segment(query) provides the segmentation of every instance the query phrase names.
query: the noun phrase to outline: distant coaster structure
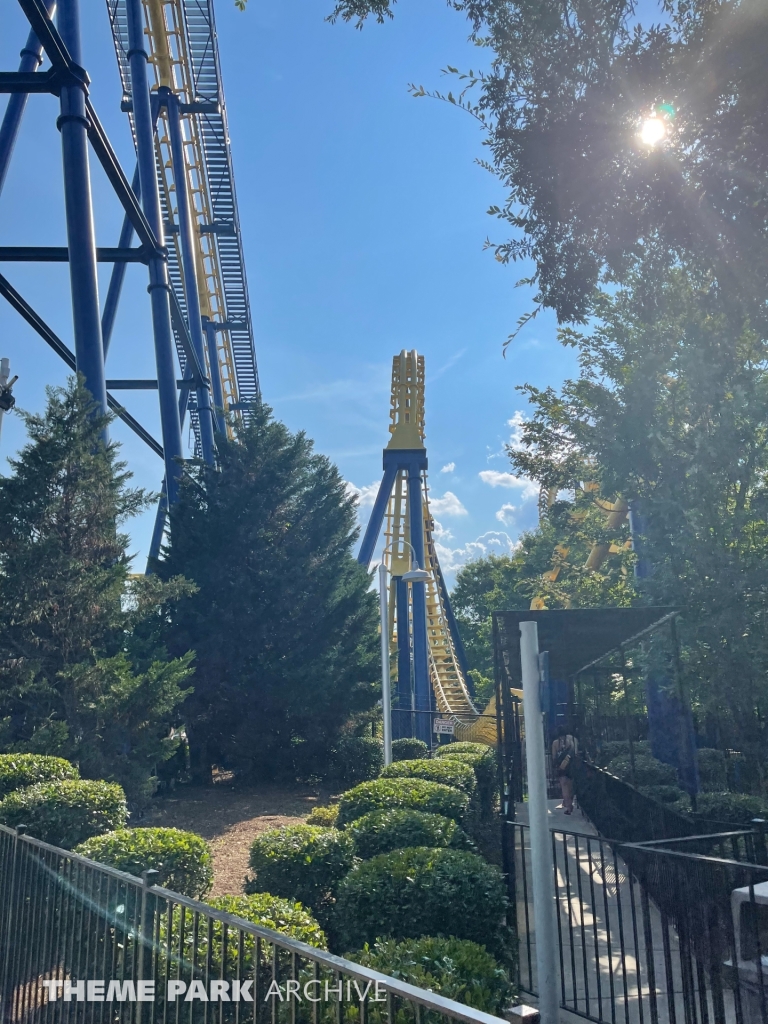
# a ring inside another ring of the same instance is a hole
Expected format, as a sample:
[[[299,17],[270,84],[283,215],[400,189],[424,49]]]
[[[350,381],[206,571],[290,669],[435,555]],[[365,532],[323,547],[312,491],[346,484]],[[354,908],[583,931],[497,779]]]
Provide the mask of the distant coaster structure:
[[[452,718],[457,738],[496,743],[495,710],[481,716],[473,701],[473,690],[465,652],[437,554],[434,539],[434,522],[429,510],[428,463],[425,441],[425,359],[415,351],[402,351],[393,358],[390,412],[390,440],[383,452],[383,475],[357,560],[367,567],[372,563],[383,528],[385,542],[382,556],[390,574],[389,625],[390,658],[393,686],[392,738],[414,736],[431,743],[433,716]],[[430,575],[428,581],[409,583],[402,578],[416,563]]]
[[[0,247],[0,262],[69,262],[74,352],[0,273],[0,293],[71,369],[79,371],[99,407],[117,414],[164,462],[165,472],[150,555],[158,554],[170,504],[176,500],[184,463],[182,429],[187,415],[194,433],[194,454],[213,466],[216,460],[215,434],[232,431],[230,416],[244,421],[260,394],[212,0],[106,0],[123,92],[121,108],[128,116],[137,158],[132,180],[126,176],[89,96],[90,77],[82,64],[78,0],[18,0],[31,26],[17,72],[0,72],[0,91],[10,95],[0,128],[0,192],[4,182],[30,93],[58,96],[67,237],[67,246]],[[107,379],[105,368],[128,262],[146,265],[157,378],[153,379]],[[97,158],[126,214],[116,247],[97,247],[89,164],[90,152]],[[157,390],[163,443],[155,439],[112,394],[116,391]],[[99,297],[97,263],[110,262],[114,267],[102,305]]]

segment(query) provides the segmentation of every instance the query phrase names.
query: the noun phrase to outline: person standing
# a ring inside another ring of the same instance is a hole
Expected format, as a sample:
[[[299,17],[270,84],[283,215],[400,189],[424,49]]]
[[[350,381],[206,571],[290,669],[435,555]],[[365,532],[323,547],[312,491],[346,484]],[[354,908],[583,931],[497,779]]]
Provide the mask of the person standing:
[[[575,737],[565,727],[561,727],[552,745],[552,763],[559,782],[562,798],[562,806],[565,814],[572,815],[573,807],[575,763],[578,755],[578,743]]]

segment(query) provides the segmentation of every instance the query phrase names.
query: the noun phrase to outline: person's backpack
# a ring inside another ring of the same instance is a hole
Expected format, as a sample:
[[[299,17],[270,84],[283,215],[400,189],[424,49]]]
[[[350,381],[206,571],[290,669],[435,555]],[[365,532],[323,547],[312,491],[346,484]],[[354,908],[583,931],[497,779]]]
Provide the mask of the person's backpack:
[[[570,741],[566,741],[557,753],[555,759],[555,769],[558,774],[568,775],[572,769],[575,753],[572,743]]]

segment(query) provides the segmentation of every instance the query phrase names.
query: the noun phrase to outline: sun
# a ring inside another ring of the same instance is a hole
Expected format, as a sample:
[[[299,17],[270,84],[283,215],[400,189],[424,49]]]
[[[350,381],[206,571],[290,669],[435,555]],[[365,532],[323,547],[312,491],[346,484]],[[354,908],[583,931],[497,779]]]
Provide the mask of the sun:
[[[639,135],[641,142],[649,146],[655,146],[664,139],[667,133],[666,127],[662,119],[655,116],[651,116],[643,121]]]

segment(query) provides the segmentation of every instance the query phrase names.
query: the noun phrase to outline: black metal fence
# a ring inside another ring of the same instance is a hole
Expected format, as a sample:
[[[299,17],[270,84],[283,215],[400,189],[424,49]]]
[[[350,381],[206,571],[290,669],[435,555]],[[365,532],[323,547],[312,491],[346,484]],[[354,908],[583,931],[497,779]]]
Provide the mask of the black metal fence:
[[[457,1020],[471,1024],[498,1024],[498,1018],[386,976],[152,884],[152,871],[143,880],[104,866],[0,826],[0,1024],[183,1024],[435,1024]]]
[[[745,830],[711,836],[687,837],[662,843],[620,844],[577,832],[552,831],[552,837],[560,960],[561,1007],[587,1019],[614,1024],[768,1024],[768,866],[744,861],[761,847],[762,839]],[[519,947],[519,986],[525,992],[536,993],[536,943],[530,883],[531,867],[527,825],[514,825]]]

